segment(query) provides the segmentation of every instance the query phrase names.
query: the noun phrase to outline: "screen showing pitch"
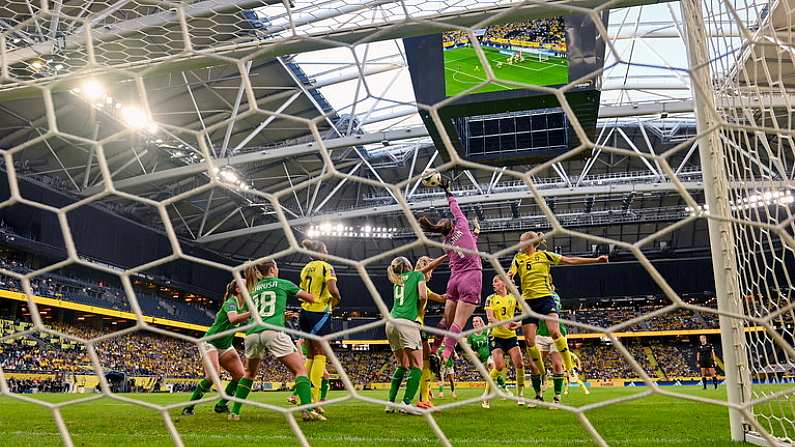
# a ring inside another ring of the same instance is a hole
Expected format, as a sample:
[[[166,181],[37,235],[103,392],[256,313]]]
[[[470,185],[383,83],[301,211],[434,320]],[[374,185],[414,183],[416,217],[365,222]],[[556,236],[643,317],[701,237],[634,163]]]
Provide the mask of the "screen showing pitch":
[[[521,89],[520,87],[498,82],[501,80],[541,86],[554,86],[568,84],[569,78],[565,24],[563,17],[555,17],[488,26],[484,29],[475,30],[475,35],[494,74],[497,81],[466,93],[470,94]],[[445,93],[449,98],[483,83],[488,78],[467,33],[460,31],[450,31],[442,35],[444,67]]]

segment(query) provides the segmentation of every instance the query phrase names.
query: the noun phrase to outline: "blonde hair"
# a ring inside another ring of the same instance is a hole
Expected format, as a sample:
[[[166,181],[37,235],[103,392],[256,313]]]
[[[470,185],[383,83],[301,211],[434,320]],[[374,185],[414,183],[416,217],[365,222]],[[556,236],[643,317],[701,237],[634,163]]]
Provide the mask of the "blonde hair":
[[[415,265],[415,271],[419,271],[425,267],[433,261],[433,259],[427,256],[421,256],[417,261]],[[432,271],[429,271],[424,274],[426,279],[426,281],[431,279]]]
[[[244,276],[246,284],[246,288],[250,291],[253,290],[256,285],[262,277],[262,275],[257,265],[252,263],[244,269]]]
[[[403,286],[403,279],[400,275],[404,273],[413,270],[410,262],[407,258],[403,257],[398,257],[393,260],[387,268],[387,275],[390,282],[396,285]]]

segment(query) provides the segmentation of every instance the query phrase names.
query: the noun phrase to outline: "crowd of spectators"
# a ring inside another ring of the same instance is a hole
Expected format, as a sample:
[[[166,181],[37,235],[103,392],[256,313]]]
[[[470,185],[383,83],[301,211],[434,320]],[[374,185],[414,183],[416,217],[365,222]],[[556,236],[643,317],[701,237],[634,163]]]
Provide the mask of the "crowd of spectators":
[[[22,394],[30,394],[36,392],[54,393],[67,392],[69,389],[69,384],[65,381],[59,378],[51,379],[14,379],[12,378],[7,380],[8,388],[11,393]]]
[[[86,275],[64,270],[38,275],[31,280],[31,288],[34,295],[58,299],[66,299],[84,304],[122,311],[131,311],[129,300],[120,284],[112,284],[106,280],[89,279]],[[214,316],[213,312],[199,305],[166,298],[141,289],[135,290],[136,297],[144,313],[151,316],[179,320],[199,324],[209,324]],[[4,251],[0,257],[0,268],[22,274],[32,272],[35,268],[10,251]],[[24,291],[21,281],[13,277],[0,274],[0,289],[20,292]]]
[[[555,17],[493,25],[488,27],[483,37],[483,40],[489,40],[494,38],[553,44],[565,43],[565,27],[562,17]]]
[[[576,309],[565,309],[561,314],[562,318],[602,328],[606,328],[619,323],[628,321],[661,309],[671,303],[663,298],[646,301],[630,302],[606,306],[603,305]],[[653,331],[718,328],[718,314],[682,309],[677,309],[639,322],[628,327],[624,331]],[[696,303],[704,307],[715,307],[714,298],[702,300]],[[573,326],[569,331],[574,333],[591,332]]]
[[[116,371],[131,376],[150,376],[178,382],[186,389],[192,386],[190,380],[203,377],[203,367],[196,345],[191,342],[150,332],[134,331],[96,343],[96,352],[101,366],[105,372]],[[65,374],[93,374],[94,368],[84,345],[47,333],[36,333],[0,344],[0,363],[5,373],[54,373],[61,377]],[[645,337],[624,339],[624,345],[648,376],[662,379],[697,375],[694,347],[689,340]],[[586,340],[573,342],[573,349],[581,358],[582,372],[589,380],[641,377],[613,345],[599,340]],[[337,355],[353,385],[365,387],[370,383],[389,381],[393,366],[392,354],[385,346],[368,351],[357,351],[337,348]],[[259,382],[291,382],[293,376],[278,362],[266,362],[257,376]],[[101,330],[77,324],[55,323],[50,325],[52,330],[84,339],[90,339],[106,334]],[[66,390],[62,378],[50,381],[18,380],[11,389],[29,392],[34,389],[51,391]],[[456,361],[456,374],[459,381],[481,380],[480,374],[464,355]],[[329,369],[331,374],[337,373],[330,362]]]
[[[699,371],[695,362],[695,353],[694,346],[689,342],[667,339],[652,339],[648,341],[637,339],[625,339],[624,345],[637,363],[650,378],[664,379],[697,376]],[[611,344],[605,343],[584,343],[576,351],[581,359],[583,374],[590,379],[605,380],[617,378],[640,378],[641,376],[621,354],[619,350]]]
[[[527,42],[535,42],[542,44],[565,45],[565,26],[562,17],[556,17],[494,25],[489,26],[477,38],[482,42],[487,42],[499,39],[517,40]],[[443,33],[443,42],[446,46],[460,44],[468,44],[470,35],[465,31],[455,30]]]

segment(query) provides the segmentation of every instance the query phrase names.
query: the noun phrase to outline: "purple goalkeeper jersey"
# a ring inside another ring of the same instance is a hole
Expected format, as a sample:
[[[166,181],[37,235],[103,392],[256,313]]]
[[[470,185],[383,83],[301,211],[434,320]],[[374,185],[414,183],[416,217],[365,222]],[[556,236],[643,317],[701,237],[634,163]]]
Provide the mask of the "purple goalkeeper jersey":
[[[444,238],[443,242],[448,245],[474,251],[477,251],[477,244],[475,236],[471,232],[467,218],[461,210],[454,196],[448,195],[448,201],[454,220],[454,226],[450,233]],[[447,249],[448,259],[451,275],[461,272],[476,270],[482,270],[481,258],[476,254],[468,254],[454,248],[452,249]]]

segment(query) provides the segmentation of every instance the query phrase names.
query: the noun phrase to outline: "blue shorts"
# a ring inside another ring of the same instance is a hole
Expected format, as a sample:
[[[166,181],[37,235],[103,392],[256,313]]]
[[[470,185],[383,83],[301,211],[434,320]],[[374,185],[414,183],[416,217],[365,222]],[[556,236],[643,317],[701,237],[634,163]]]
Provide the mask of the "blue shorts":
[[[554,299],[551,295],[545,297],[526,300],[526,302],[532,311],[542,315],[548,315],[552,313],[559,313]],[[521,321],[522,325],[533,324],[538,325],[539,319],[532,316],[528,316]]]
[[[302,310],[300,315],[299,322],[301,331],[309,334],[321,336],[331,333],[331,313],[325,312],[314,312]]]

